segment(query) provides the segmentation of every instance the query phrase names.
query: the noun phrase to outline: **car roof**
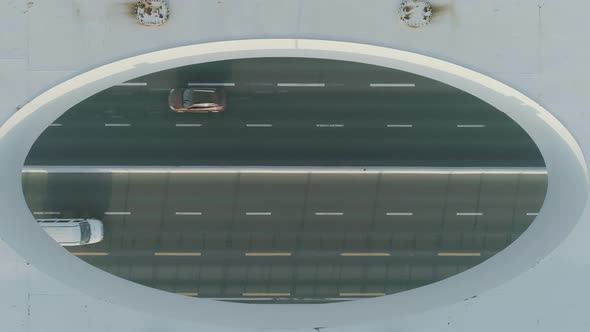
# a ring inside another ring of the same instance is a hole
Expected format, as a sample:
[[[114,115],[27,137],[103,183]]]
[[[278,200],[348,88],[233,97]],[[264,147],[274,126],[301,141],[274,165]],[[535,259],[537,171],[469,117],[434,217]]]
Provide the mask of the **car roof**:
[[[81,232],[79,224],[62,224],[54,223],[48,224],[42,223],[41,225],[45,232],[55,240],[59,243],[80,243],[81,239]]]

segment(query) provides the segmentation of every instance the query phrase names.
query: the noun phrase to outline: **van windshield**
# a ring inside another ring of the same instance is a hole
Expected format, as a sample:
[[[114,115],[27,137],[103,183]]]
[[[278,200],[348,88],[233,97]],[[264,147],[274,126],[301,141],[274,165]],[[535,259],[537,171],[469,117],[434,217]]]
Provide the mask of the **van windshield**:
[[[86,244],[90,241],[91,231],[90,226],[88,222],[80,222],[81,236],[81,244]]]

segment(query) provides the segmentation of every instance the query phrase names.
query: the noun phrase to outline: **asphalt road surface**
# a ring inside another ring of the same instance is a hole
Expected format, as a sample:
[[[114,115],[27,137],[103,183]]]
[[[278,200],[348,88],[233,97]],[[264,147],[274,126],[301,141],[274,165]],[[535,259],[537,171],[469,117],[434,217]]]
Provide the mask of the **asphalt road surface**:
[[[520,235],[534,219],[542,204],[547,187],[546,174],[515,174],[249,174],[245,173],[165,174],[129,173],[111,174],[25,173],[23,179],[23,187],[28,205],[36,218],[66,218],[95,217],[104,221],[106,234],[103,242],[94,245],[67,248],[87,262],[113,274],[148,286],[185,295],[253,303],[320,303],[391,294],[440,280],[476,265],[504,248]]]
[[[153,74],[132,81],[130,85],[112,87],[91,97],[70,109],[40,136],[25,163],[29,165],[98,165],[235,166],[403,166],[498,167],[544,167],[544,162],[535,144],[525,132],[505,114],[476,98],[444,84],[411,74],[369,65],[313,59],[250,59],[196,65]],[[176,114],[169,109],[167,98],[170,88],[190,86],[224,85],[228,97],[226,111],[218,114]]]

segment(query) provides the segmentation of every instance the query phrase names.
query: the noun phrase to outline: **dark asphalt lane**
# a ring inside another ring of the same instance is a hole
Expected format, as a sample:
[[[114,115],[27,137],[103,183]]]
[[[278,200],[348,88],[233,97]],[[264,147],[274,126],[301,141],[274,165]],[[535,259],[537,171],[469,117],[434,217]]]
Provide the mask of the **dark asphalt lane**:
[[[58,174],[26,173],[22,180],[27,203],[37,218],[67,217],[95,217],[104,221],[106,234],[103,242],[90,246],[67,248],[74,253],[107,253],[107,256],[80,256],[87,262],[121,277],[153,287],[178,293],[198,293],[200,297],[221,298],[240,298],[245,302],[269,293],[289,293],[282,302],[323,301],[328,298],[344,298],[347,293],[356,293],[358,298],[370,293],[393,293],[439,280],[462,271],[481,262],[507,246],[527,228],[541,207],[546,190],[546,174],[249,174],[243,173],[217,174]],[[284,256],[266,257],[246,256],[279,252]],[[445,253],[479,254],[474,256],[444,256]],[[59,213],[45,216],[39,212]]]
[[[144,86],[116,86],[101,92],[74,106],[45,131],[34,145],[26,162],[30,165],[98,165],[309,166],[423,166],[544,167],[544,161],[534,143],[526,133],[506,115],[478,99],[452,87],[416,75],[369,65],[313,59],[247,59],[195,65],[152,74],[132,80],[148,84]],[[185,87],[191,83],[225,83],[228,98],[226,111],[219,114],[175,114],[168,108],[167,97],[170,88]],[[409,87],[371,87],[371,84],[414,84]],[[306,83],[323,84],[315,87],[281,86],[285,84]]]
[[[528,135],[503,113],[476,104],[465,106],[426,103],[409,100],[398,100],[390,95],[377,97],[366,91],[361,97],[340,97],[345,101],[329,104],[334,98],[317,97],[315,92],[290,92],[269,96],[261,95],[245,101],[238,93],[229,99],[227,111],[221,114],[175,114],[168,109],[165,101],[167,92],[153,92],[141,102],[124,102],[135,98],[133,94],[114,97],[110,90],[101,97],[90,98],[88,107],[79,105],[56,122],[61,126],[49,127],[32,148],[26,163],[30,165],[151,165],[262,166],[418,166],[541,167],[545,164],[538,150]],[[365,100],[372,100],[374,104],[366,104]]]

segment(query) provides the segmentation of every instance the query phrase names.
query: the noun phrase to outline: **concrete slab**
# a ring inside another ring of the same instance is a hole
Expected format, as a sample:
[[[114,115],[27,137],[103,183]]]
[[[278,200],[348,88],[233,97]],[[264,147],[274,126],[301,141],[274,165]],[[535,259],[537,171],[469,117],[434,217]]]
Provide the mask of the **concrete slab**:
[[[28,35],[27,28],[28,17],[32,1],[7,0],[2,5],[2,24],[10,28],[4,30],[0,35],[0,59],[21,59],[27,56]]]
[[[27,102],[26,91],[27,82],[26,65],[26,60],[22,59],[0,59],[0,86],[2,87],[0,90],[0,99],[2,103],[0,107],[0,123],[2,123],[10,116],[16,112],[17,108],[19,108]]]

